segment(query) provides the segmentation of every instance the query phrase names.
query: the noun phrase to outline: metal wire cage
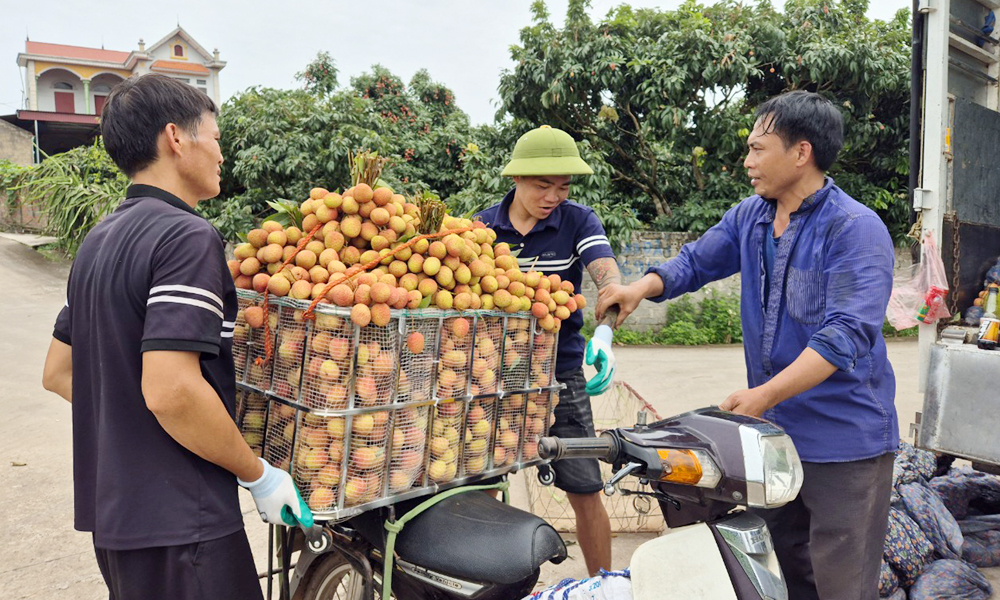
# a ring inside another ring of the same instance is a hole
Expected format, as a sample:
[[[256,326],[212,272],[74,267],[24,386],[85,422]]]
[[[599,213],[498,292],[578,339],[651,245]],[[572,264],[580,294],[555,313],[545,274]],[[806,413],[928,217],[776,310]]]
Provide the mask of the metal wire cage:
[[[388,325],[359,327],[351,322],[349,309],[322,304],[316,307],[314,320],[306,318],[307,301],[270,297],[268,316],[273,350],[267,361],[264,328],[249,328],[243,312],[263,299],[259,294],[239,289],[240,310],[233,342],[239,392],[236,420],[249,444],[272,464],[291,473],[306,502],[320,520],[339,521],[377,507],[537,465],[537,440],[548,431],[552,410],[561,387],[551,378],[558,336],[538,329],[534,317],[489,311],[393,310]]]

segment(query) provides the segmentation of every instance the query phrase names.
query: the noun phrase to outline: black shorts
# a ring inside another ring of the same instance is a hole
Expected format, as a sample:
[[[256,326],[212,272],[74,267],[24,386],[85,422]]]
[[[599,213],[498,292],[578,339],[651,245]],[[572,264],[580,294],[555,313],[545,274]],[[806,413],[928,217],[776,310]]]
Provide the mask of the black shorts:
[[[217,539],[181,545],[130,550],[109,550],[94,547],[98,564],[109,590],[109,600],[262,600],[261,586],[257,576],[248,540],[243,529],[230,535]]]
[[[565,438],[595,437],[595,431],[590,396],[586,390],[586,381],[582,367],[577,369],[556,374],[557,383],[566,384],[566,389],[560,392],[558,405],[554,408],[555,422],[550,429],[550,435]],[[555,486],[568,493],[581,494],[590,494],[600,492],[603,488],[599,461],[595,459],[564,459],[551,464],[555,475]]]

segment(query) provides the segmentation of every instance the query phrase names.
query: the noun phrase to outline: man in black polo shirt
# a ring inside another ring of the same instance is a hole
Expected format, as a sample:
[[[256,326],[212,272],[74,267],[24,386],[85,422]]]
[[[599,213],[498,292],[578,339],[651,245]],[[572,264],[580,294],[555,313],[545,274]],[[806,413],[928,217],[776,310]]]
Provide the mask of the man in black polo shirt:
[[[244,441],[233,420],[235,389],[232,342],[237,306],[235,289],[225,261],[223,240],[218,232],[193,210],[199,201],[219,194],[221,156],[215,104],[201,92],[166,76],[147,75],[122,82],[109,96],[102,113],[102,132],[108,153],[133,183],[119,208],[91,231],[81,246],[69,278],[66,307],[59,313],[44,370],[43,385],[72,403],[76,529],[92,532],[97,559],[113,600],[262,598],[239,507],[236,481],[250,489],[263,519],[283,525],[282,509],[287,507],[304,526],[312,526],[312,517],[287,474],[258,459]]]
[[[501,202],[478,213],[476,217],[491,226],[497,232],[497,242],[505,242],[518,252],[517,260],[522,269],[534,269],[558,276],[580,290],[585,266],[599,290],[621,281],[616,259],[602,225],[592,208],[567,200],[573,175],[590,175],[593,171],[580,157],[575,141],[567,132],[544,125],[521,136],[502,175],[514,177],[515,186]],[[612,329],[602,322],[588,344],[579,332],[584,323],[581,310],[562,323],[557,351],[556,380],[566,386],[554,411],[555,421],[550,430],[551,435],[566,438],[595,437],[590,396],[603,393],[613,381],[615,361],[611,347]],[[590,575],[611,567],[611,536],[610,521],[599,492],[604,488],[597,459],[567,459],[552,464],[556,486],[565,492],[576,517],[577,537]],[[585,379],[582,365],[585,360],[599,371],[589,382]]]

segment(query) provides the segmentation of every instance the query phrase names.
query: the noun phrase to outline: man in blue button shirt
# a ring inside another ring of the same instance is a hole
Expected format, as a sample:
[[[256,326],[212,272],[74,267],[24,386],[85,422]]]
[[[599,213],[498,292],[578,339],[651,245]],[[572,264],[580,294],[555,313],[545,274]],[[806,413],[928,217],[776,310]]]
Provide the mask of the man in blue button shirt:
[[[629,286],[610,286],[601,292],[597,315],[616,303],[620,308],[619,324],[644,298],[660,301],[699,289],[708,282],[741,273],[741,313],[749,388],[733,393],[720,405],[725,410],[769,419],[789,432],[803,461],[804,483],[798,498],[780,509],[760,511],[774,537],[776,551],[788,584],[790,599],[876,599],[881,555],[887,523],[894,451],[898,443],[898,425],[894,404],[895,380],[880,330],[891,290],[894,255],[890,233],[875,213],[846,194],[824,173],[834,162],[843,140],[841,115],[832,104],[816,94],[791,91],[759,106],[744,163],[756,194],[740,202],[696,242],[686,245],[675,259],[649,270],[645,277]]]
[[[561,130],[543,126],[523,135],[515,146],[512,159],[501,175],[514,177],[515,186],[500,203],[480,212],[476,217],[491,226],[497,233],[497,242],[507,242],[518,254],[518,262],[522,269],[532,269],[556,275],[580,289],[584,265],[600,290],[621,280],[615,257],[602,225],[592,209],[567,199],[572,175],[592,175],[590,167],[581,159],[573,137]],[[562,437],[592,437],[595,433],[589,395],[603,393],[611,383],[615,364],[611,345],[611,328],[604,323],[587,346],[579,331],[583,324],[582,311],[576,311],[560,328],[555,379],[568,387],[561,393],[550,435]],[[594,459],[571,459],[554,463],[555,485],[565,491],[576,516],[578,540],[590,575],[611,567],[611,542],[610,521],[599,494],[603,487],[598,461]],[[598,373],[589,383],[585,380],[582,367],[586,355],[586,362],[597,367]]]

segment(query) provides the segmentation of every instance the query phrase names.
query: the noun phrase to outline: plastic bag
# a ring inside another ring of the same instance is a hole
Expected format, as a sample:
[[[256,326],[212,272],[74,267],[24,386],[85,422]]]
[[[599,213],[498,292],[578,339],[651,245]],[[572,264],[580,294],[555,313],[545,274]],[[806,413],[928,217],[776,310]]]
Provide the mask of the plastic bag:
[[[916,523],[903,511],[895,508],[890,508],[888,527],[884,550],[884,558],[893,568],[904,587],[909,587],[923,571],[926,564],[930,561],[934,551],[934,547]]]
[[[901,586],[890,596],[887,597],[887,600],[907,600],[906,592]]]
[[[931,324],[939,319],[951,317],[945,305],[945,299],[948,289],[944,265],[931,232],[926,232],[921,247],[921,259],[919,264],[914,266],[910,275],[898,278],[894,281],[892,293],[886,311],[887,320],[897,330],[909,329],[919,324]]]
[[[898,576],[893,570],[883,557],[880,567],[879,590],[879,596],[883,598],[891,597],[900,587],[900,581]]]
[[[992,589],[987,579],[972,566],[960,560],[937,560],[928,566],[909,591],[909,600],[987,600],[992,594]]]
[[[981,516],[974,516],[959,522],[965,541],[963,547],[963,559],[979,567],[993,567],[1000,566],[1000,515],[985,515]]]
[[[918,482],[900,485],[899,491],[909,516],[916,522],[932,544],[940,557],[947,559],[960,559],[962,555],[963,535],[958,523],[935,492],[925,484]]]
[[[967,466],[951,469],[946,476],[933,478],[930,482],[930,486],[941,498],[948,510],[959,520],[965,519],[970,513],[975,515],[975,508],[988,514],[1000,511],[985,510],[986,499],[992,496],[1000,499],[1000,478],[982,472],[976,471]],[[976,507],[970,511],[974,503]]]
[[[602,569],[599,575],[581,580],[566,579],[553,586],[530,595],[522,600],[632,600],[632,589],[629,569],[609,572]]]

